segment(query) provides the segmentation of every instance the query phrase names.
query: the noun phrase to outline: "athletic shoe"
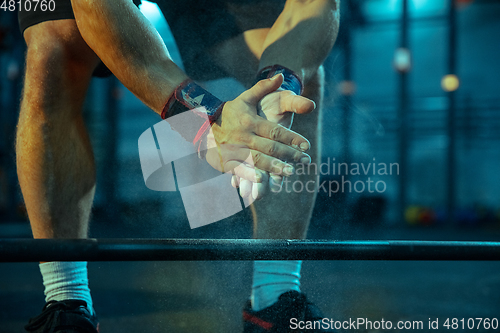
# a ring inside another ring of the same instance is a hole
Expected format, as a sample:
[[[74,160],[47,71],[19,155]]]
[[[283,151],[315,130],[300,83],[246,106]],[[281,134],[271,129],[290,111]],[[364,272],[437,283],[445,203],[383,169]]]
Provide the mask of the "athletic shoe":
[[[82,300],[66,300],[62,301],[50,301],[46,303],[42,310],[42,313],[36,317],[30,319],[29,324],[25,326],[26,331],[36,333],[98,333],[99,329],[98,319],[95,315],[90,315],[86,302]]]
[[[291,332],[295,333],[300,332],[333,332],[333,330],[326,330],[328,325],[321,325],[321,321],[324,317],[319,310],[313,303],[309,302],[304,294],[296,291],[290,291],[281,295],[276,303],[264,309],[257,311],[252,310],[250,301],[246,303],[243,313],[244,333],[287,333]],[[316,327],[313,327],[314,323],[316,323]]]

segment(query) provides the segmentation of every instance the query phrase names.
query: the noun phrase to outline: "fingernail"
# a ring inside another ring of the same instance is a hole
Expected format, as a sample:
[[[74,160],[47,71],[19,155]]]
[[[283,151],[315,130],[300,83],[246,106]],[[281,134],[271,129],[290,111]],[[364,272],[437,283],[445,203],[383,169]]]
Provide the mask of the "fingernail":
[[[308,150],[309,148],[309,144],[305,142],[304,142],[300,144],[300,148],[304,151]]]
[[[276,80],[276,79],[283,74],[280,73],[278,74],[277,74],[270,79],[272,81]]]
[[[260,173],[256,173],[255,177],[256,181],[256,183],[261,183],[262,181],[262,175]]]
[[[289,165],[285,167],[283,171],[284,173],[284,174],[288,175],[292,175],[294,170],[295,169],[291,166]]]
[[[303,164],[308,164],[312,161],[311,160],[309,156],[305,156],[307,157],[303,157],[300,159],[300,163]]]
[[[270,179],[270,185],[273,186],[281,186],[282,182],[282,177],[278,176],[271,176]]]

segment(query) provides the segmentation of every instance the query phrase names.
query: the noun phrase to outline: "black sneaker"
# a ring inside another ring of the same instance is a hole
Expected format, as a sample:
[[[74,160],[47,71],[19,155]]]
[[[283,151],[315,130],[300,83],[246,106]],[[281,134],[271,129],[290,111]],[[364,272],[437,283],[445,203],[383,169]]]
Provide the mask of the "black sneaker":
[[[29,324],[25,326],[26,331],[37,333],[98,333],[99,324],[96,315],[90,315],[87,306],[87,302],[80,300],[67,300],[63,301],[50,301],[46,303],[42,310],[42,313],[36,317],[30,319]]]
[[[281,295],[276,303],[260,311],[253,311],[249,300],[243,311],[244,333],[287,333],[291,332],[295,333],[300,332],[335,332],[327,329],[329,325],[321,323],[324,317],[316,306],[307,300],[305,295],[296,291],[290,291]]]

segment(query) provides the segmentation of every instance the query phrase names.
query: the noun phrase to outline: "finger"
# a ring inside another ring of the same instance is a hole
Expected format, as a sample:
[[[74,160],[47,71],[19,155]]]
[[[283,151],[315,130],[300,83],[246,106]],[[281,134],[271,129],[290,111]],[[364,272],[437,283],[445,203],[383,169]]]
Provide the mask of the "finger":
[[[241,179],[239,189],[240,196],[244,198],[249,197],[247,196],[251,195],[252,189],[252,182],[249,181],[245,179]]]
[[[282,74],[278,74],[271,78],[267,79],[261,80],[251,88],[246,91],[240,95],[243,101],[247,102],[251,105],[255,105],[265,96],[270,93],[276,91],[280,87],[283,82],[284,78]]]
[[[283,177],[273,174],[271,175],[270,176],[270,180],[269,178],[270,184],[271,186],[278,185],[280,185],[282,183],[283,179]]]
[[[240,179],[238,176],[234,175],[233,175],[231,179],[231,183],[232,187],[237,188],[239,187]]]
[[[258,178],[259,174],[254,171],[253,163],[247,163],[243,161],[252,161],[251,150],[247,147],[239,145],[228,144],[224,144],[217,147],[208,149],[206,151],[206,159],[214,162],[219,161],[220,166],[216,169],[225,172],[231,171],[241,177],[256,182],[260,182]],[[237,169],[237,171],[233,170]]]
[[[259,137],[255,137],[251,143],[251,148],[265,155],[282,160],[283,161],[300,163],[305,164],[309,164],[311,161],[309,155],[305,153],[291,147],[275,141],[265,138]],[[252,155],[254,166],[256,162],[256,157],[254,152],[252,150]],[[265,169],[266,172],[270,170]]]
[[[269,186],[267,183],[253,183],[252,190],[252,198],[255,200],[259,200],[263,198],[267,192],[267,190]]]
[[[259,136],[265,138],[284,144],[303,151],[307,151],[310,147],[310,143],[306,138],[299,134],[280,125],[276,124],[264,119],[259,117],[260,118],[255,119],[256,125],[254,128],[255,133]],[[250,147],[253,149],[260,150],[255,147]],[[273,154],[271,154],[272,156],[279,157]]]
[[[280,99],[280,104],[281,110],[284,110],[286,112],[293,112],[299,114],[306,114],[312,112],[316,107],[315,102],[305,97],[296,95],[290,91],[286,91],[289,93],[283,95]]]
[[[294,170],[293,166],[287,163],[273,157],[264,154],[258,151],[252,151],[253,162],[255,167],[264,171],[272,173],[277,175],[284,176],[289,176],[293,174]]]
[[[235,144],[221,144],[214,148],[210,149],[216,149],[220,155],[223,161],[235,160],[244,161],[250,156],[250,150],[247,146]]]
[[[268,173],[264,173],[263,181],[260,183],[253,183],[252,192],[252,196],[254,200],[259,200],[265,196],[269,187],[269,175]]]
[[[237,166],[232,169],[235,176],[239,177],[238,178],[247,180],[256,183],[261,183],[263,178],[263,172],[259,170],[256,170],[254,167],[238,161],[233,161],[227,164],[230,165],[233,163],[238,164]]]
[[[270,191],[276,193],[282,192],[281,191],[283,184],[283,178],[279,176],[273,175],[270,176],[269,183]]]

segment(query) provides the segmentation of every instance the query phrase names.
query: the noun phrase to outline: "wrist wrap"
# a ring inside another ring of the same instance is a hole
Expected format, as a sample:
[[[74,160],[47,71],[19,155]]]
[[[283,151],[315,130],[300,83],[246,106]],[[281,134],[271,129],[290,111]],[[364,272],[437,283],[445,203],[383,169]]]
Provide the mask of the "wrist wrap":
[[[222,111],[224,103],[213,95],[191,80],[187,79],[178,86],[163,108],[161,115],[162,120],[186,111],[195,109],[193,110],[202,117],[207,117],[210,123],[212,123],[216,121]]]
[[[209,129],[211,124],[217,120],[221,113],[225,102],[223,102],[190,79],[187,79],[178,86],[165,105],[161,113],[161,118],[166,119],[187,111],[191,110],[197,115],[206,120],[200,125],[195,121],[190,126],[199,126],[197,132],[196,130],[190,133],[180,133],[184,138],[196,145],[200,156],[201,144],[202,139]]]
[[[281,73],[284,77],[284,80],[281,86],[282,89],[287,90],[293,91],[297,95],[301,95],[303,91],[303,85],[299,77],[291,70],[285,67],[278,65],[269,66],[261,69],[257,75],[256,82],[265,79],[271,78],[276,75]]]

